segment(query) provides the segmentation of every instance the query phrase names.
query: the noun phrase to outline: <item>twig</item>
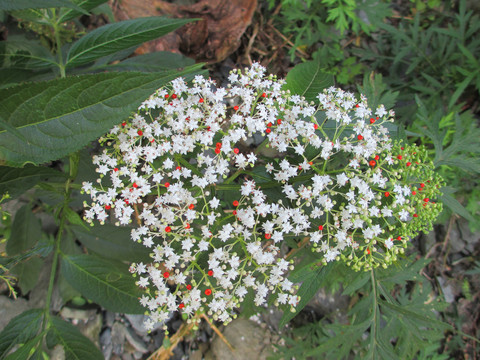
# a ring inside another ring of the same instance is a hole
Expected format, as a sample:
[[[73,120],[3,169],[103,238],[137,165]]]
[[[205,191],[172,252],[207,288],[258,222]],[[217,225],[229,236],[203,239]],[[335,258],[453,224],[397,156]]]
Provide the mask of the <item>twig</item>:
[[[203,312],[201,315],[201,316],[203,319],[207,321],[207,322],[213,330],[219,337],[229,348],[233,353],[235,351],[234,347],[231,345],[225,337],[220,331],[210,320]]]

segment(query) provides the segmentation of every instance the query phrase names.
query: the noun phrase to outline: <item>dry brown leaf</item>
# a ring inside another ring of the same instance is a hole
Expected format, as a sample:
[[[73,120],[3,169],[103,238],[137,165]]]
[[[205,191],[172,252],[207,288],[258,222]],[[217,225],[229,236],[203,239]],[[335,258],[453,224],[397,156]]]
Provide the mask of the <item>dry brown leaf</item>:
[[[192,5],[179,5],[157,0],[152,1],[132,0],[123,0],[119,2],[114,2],[112,6],[116,17],[119,20],[150,16],[166,16],[174,18],[201,18],[202,20],[186,25],[175,32],[141,46],[135,53],[140,54],[158,51],[168,51],[180,53],[197,60],[213,63],[222,61],[235,51],[239,47],[241,38],[246,29],[250,24],[257,5],[257,0],[202,0]]]

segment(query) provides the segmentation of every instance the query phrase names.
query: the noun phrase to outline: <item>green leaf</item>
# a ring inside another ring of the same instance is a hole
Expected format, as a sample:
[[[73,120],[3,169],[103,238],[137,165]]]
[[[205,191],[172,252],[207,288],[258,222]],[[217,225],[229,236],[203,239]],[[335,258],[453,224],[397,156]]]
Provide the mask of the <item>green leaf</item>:
[[[62,272],[69,283],[85,297],[99,304],[109,310],[114,312],[142,314],[145,310],[139,303],[138,298],[142,293],[135,284],[134,278],[127,270],[127,265],[109,260],[104,259],[91,255],[73,255],[71,256],[63,256],[62,261]]]
[[[38,83],[30,83],[0,90],[0,113],[6,122],[17,129],[28,142],[20,142],[17,137],[4,130],[0,132],[0,165],[21,166],[28,162],[38,164],[57,159],[76,151],[105,133],[114,125],[120,123],[126,118],[150,95],[157,89],[179,76],[184,76],[197,72],[202,65],[195,65],[180,72],[156,73],[147,74],[139,73],[106,73],[90,75],[75,76]]]
[[[170,19],[162,17],[148,17],[146,18],[139,18],[106,25],[96,29],[84,36],[74,43],[70,49],[67,57],[66,66],[69,67],[77,66],[91,62],[99,58],[133,46],[139,45],[144,42],[155,39],[175,30],[180,27],[194,20],[192,19]]]
[[[57,317],[52,317],[48,331],[47,338],[47,345],[50,349],[57,345],[61,345],[65,353],[65,360],[77,360],[90,359],[88,360],[104,359],[102,352],[86,337],[73,325]]]
[[[467,220],[471,222],[475,222],[476,220],[458,200],[448,193],[446,193],[445,188],[442,188],[443,195],[438,199],[453,212],[461,216]]]
[[[23,344],[21,344],[19,348],[14,352],[8,355],[5,359],[6,360],[19,360],[32,359],[33,355],[35,351],[34,349],[41,343],[43,336],[43,334],[40,334]]]
[[[73,325],[57,317],[52,317],[51,320],[49,330],[46,339],[48,348],[52,348],[56,345],[61,345],[65,351],[65,360],[82,360],[86,359],[91,360],[100,360],[104,359],[102,352],[86,337]]]
[[[317,95],[323,91],[324,89],[334,85],[334,80],[333,75],[323,72],[319,61],[310,61],[297,65],[287,74],[286,81],[285,90],[289,90],[294,94],[304,96],[307,101],[313,101],[318,103]]]
[[[7,41],[0,41],[0,62],[3,67],[18,69],[33,69],[38,70],[47,69],[58,66],[55,59],[47,48],[43,46],[37,41],[22,39],[12,37]]]
[[[104,66],[104,68],[108,70],[127,71],[141,71],[150,72],[170,70],[182,68],[193,65],[196,61],[182,55],[165,51],[156,52],[132,57],[112,65]]]
[[[0,10],[7,11],[11,11],[31,9],[52,8],[63,7],[68,8],[75,9],[83,14],[89,14],[81,8],[72,2],[68,0],[5,0],[0,0]]]
[[[33,257],[18,264],[11,269],[11,272],[18,277],[18,285],[20,288],[23,295],[25,295],[33,289],[37,283],[40,272],[44,262],[41,258],[37,257]]]
[[[40,182],[55,178],[65,178],[65,174],[51,168],[43,167],[39,167],[28,165],[23,168],[15,168],[3,166],[0,166],[0,195],[4,194],[8,192],[11,198],[15,198],[22,194],[27,190],[31,188]]]
[[[24,251],[29,249],[35,245],[41,236],[41,228],[40,221],[36,218],[32,212],[29,204],[26,204],[19,209],[15,215],[10,236],[7,243],[6,249],[9,256],[20,254]]]
[[[283,316],[280,321],[280,328],[286,325],[288,321],[289,321],[304,308],[317,292],[326,282],[333,265],[330,262],[330,264],[312,269],[309,267],[305,267],[306,273],[305,272],[301,274],[302,278],[302,283],[297,293],[298,296],[300,296],[300,300],[296,307],[295,306],[296,312],[295,313],[289,312],[285,312]],[[300,273],[295,276],[299,277]]]
[[[108,1],[109,0],[74,0],[74,3],[81,8],[84,12],[79,11],[74,9],[67,9],[62,12],[59,17],[58,23],[62,23],[73,19],[84,14],[85,10],[87,12]]]
[[[97,225],[88,229],[81,227],[72,227],[73,230],[79,241],[89,249],[104,257],[131,262],[151,262],[150,254],[152,250],[139,243],[135,242],[131,239],[131,232],[133,228],[129,227],[119,227],[112,224],[107,224],[103,225]]]
[[[11,320],[10,321],[0,334],[0,359],[4,359],[11,349],[17,344],[23,344],[32,339],[36,336],[40,329],[43,317],[43,309],[32,309],[22,313]]]

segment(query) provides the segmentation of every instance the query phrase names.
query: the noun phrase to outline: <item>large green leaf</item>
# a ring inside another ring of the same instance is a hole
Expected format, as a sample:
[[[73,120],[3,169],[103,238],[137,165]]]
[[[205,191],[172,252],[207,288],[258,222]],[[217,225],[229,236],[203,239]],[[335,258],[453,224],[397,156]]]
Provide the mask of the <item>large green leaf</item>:
[[[24,312],[11,320],[0,334],[0,359],[4,359],[11,349],[17,344],[22,344],[35,337],[39,331],[42,321],[44,310],[38,309],[33,309]]]
[[[67,0],[4,0],[0,0],[0,10],[7,11],[11,11],[31,9],[51,8],[62,7],[75,9],[83,14],[87,13],[81,8],[71,1]]]
[[[70,77],[38,83],[31,83],[0,90],[0,114],[7,123],[16,128],[28,142],[20,142],[17,136],[4,130],[0,132],[0,165],[21,166],[28,162],[38,164],[60,158],[80,149],[106,132],[114,125],[120,123],[126,118],[153,92],[178,76],[184,76],[197,72],[202,65],[195,65],[180,72],[156,73],[145,74],[141,73],[108,73]]]
[[[296,307],[296,313],[289,312],[285,312],[280,322],[280,327],[282,327],[304,308],[322,286],[324,286],[328,279],[328,277],[333,265],[331,263],[325,266],[316,267],[312,269],[310,266],[306,266],[299,272],[295,274],[295,276],[290,279],[294,282],[298,282],[303,281],[297,293],[298,296],[300,296],[300,300]]]
[[[110,311],[125,313],[142,313],[146,310],[140,305],[138,299],[141,293],[132,276],[128,271],[125,264],[104,259],[91,255],[85,255],[62,256],[62,273],[70,284],[87,298],[99,304]]]
[[[38,183],[53,178],[63,178],[66,176],[57,170],[50,168],[27,165],[23,168],[15,168],[3,166],[0,166],[0,195],[4,194],[8,192],[11,198],[14,198],[22,194],[27,190],[34,186]]]
[[[102,4],[107,2],[109,0],[74,0],[74,3],[78,6],[85,11],[89,11]],[[72,8],[73,9],[64,9],[59,18],[59,23],[62,23],[75,18],[76,17],[83,15],[83,12],[76,10]]]
[[[148,17],[128,20],[106,25],[96,29],[81,38],[73,44],[69,51],[66,63],[67,67],[77,66],[91,62],[99,58],[142,43],[162,36],[194,20],[192,19],[172,19],[161,17]]]
[[[334,79],[333,75],[323,72],[321,65],[318,61],[311,61],[302,63],[294,67],[287,75],[285,89],[291,91],[292,93],[304,96],[307,101],[311,101],[318,102],[317,95],[323,91],[324,89],[334,85]]]
[[[22,294],[25,295],[33,289],[37,283],[40,272],[44,264],[44,260],[39,257],[31,257],[31,258],[18,264],[11,269],[11,271],[18,279],[18,287],[20,287]]]
[[[47,347],[52,348],[56,345],[61,345],[65,351],[65,360],[100,360],[104,359],[102,352],[86,337],[73,325],[57,317],[52,317],[50,324],[49,331],[47,335]]]
[[[88,229],[79,226],[73,227],[74,232],[80,242],[88,248],[93,251],[104,257],[131,262],[147,262],[151,260],[149,255],[153,250],[131,240],[131,232],[132,228],[128,227],[119,227],[112,224],[106,224],[104,225],[97,225]]]
[[[7,243],[6,249],[9,256],[20,254],[34,246],[41,237],[41,226],[39,221],[32,212],[29,204],[26,204],[19,209],[15,215],[10,236]]]

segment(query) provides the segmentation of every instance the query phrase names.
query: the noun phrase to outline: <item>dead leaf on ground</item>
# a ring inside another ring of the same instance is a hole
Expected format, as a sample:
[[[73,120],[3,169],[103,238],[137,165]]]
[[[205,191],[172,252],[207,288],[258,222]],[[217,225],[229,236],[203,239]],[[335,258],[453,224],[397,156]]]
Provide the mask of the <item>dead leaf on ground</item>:
[[[201,18],[202,20],[189,24],[168,35],[154,41],[144,44],[136,50],[137,54],[159,51],[168,51],[180,53],[200,61],[204,61],[212,63],[219,62],[225,59],[239,47],[241,38],[246,29],[250,24],[257,5],[257,0],[203,0],[191,5],[179,5],[157,0],[153,1],[123,0],[115,1],[112,5],[116,19],[121,20],[150,16],[165,16],[175,18]]]

